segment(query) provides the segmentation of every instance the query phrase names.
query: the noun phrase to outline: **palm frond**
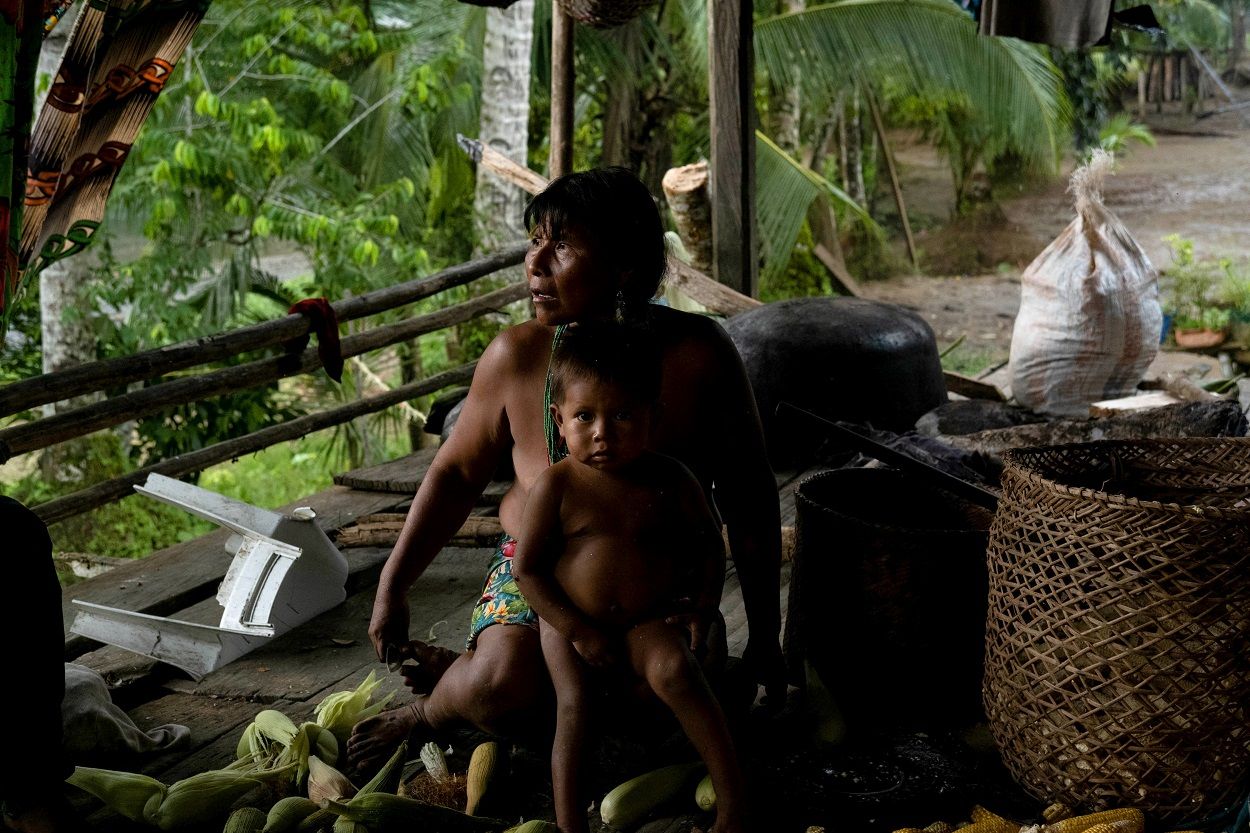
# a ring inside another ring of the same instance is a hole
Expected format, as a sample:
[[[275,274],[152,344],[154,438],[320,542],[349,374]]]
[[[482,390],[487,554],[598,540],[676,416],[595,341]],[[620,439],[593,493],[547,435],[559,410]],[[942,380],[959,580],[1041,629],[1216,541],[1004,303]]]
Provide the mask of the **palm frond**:
[[[756,204],[764,264],[761,281],[771,281],[785,270],[811,204],[818,198],[829,198],[834,204],[846,205],[873,233],[880,234],[879,228],[865,210],[840,189],[818,174],[791,157],[766,135],[756,131],[756,161],[757,181]]]
[[[805,85],[815,86],[831,97],[859,82],[872,83],[887,78],[908,92],[934,96],[960,95],[972,111],[1003,134],[1007,144],[1028,161],[1051,168],[1058,157],[1068,121],[1068,107],[1058,72],[1038,48],[1010,38],[981,38],[972,19],[948,0],[843,0],[769,18],[757,24],[755,38],[756,58],[780,84],[796,83],[793,67],[800,66]]]

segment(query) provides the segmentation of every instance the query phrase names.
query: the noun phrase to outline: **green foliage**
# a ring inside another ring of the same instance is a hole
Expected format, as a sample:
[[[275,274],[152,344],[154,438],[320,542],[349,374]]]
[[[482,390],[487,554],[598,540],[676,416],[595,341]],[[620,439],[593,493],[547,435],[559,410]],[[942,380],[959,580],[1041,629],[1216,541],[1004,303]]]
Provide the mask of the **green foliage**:
[[[1169,285],[1162,304],[1163,310],[1173,317],[1173,326],[1177,329],[1201,329],[1222,330],[1229,325],[1232,315],[1232,306],[1250,298],[1250,274],[1238,274],[1231,259],[1199,260],[1195,257],[1193,241],[1174,234],[1163,238],[1171,250],[1172,264],[1166,270],[1166,278]],[[1250,313],[1250,305],[1244,310]]]
[[[204,534],[212,528],[210,524],[176,508],[154,501],[131,497],[52,525],[50,531],[55,550],[116,557],[142,557],[157,549]],[[76,476],[72,482],[63,482],[38,470],[4,489],[5,493],[30,507],[69,494],[87,486],[122,475],[134,468],[128,450],[114,434],[107,433],[73,441],[71,449]]]
[[[1126,113],[1121,113],[1108,120],[1101,128],[1099,134],[1099,147],[1120,156],[1127,152],[1133,143],[1139,143],[1151,147],[1156,146],[1156,141],[1152,133],[1146,125],[1132,121],[1132,117]]]

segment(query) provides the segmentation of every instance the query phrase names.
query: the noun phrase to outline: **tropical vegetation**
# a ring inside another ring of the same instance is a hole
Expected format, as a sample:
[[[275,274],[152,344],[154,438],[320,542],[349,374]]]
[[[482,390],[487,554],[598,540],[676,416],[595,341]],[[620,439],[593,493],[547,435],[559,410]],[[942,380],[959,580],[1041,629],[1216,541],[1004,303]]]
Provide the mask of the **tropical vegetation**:
[[[216,0],[148,120],[115,189],[81,306],[74,312],[94,332],[97,358],[127,354],[285,313],[291,302],[306,297],[338,298],[406,280],[470,258],[480,246],[473,164],[456,145],[456,134],[476,135],[487,114],[480,112],[487,9],[448,0],[279,0],[269,3]],[[916,128],[948,162],[956,196],[951,212],[964,211],[973,174],[1009,164],[1014,172],[1050,173],[1071,146],[1074,117],[1063,68],[1045,48],[1008,39],[979,37],[970,14],[950,0],[760,0],[756,5],[758,212],[763,243],[761,295],[768,299],[830,292],[828,274],[811,253],[819,243],[841,248],[859,273],[900,268],[885,241],[889,212],[881,212],[887,135],[868,117],[875,112],[887,127]],[[657,196],[665,170],[708,156],[706,0],[665,0],[628,25],[604,32],[579,26],[576,36],[577,93],[574,168],[620,163],[636,170]],[[403,345],[372,368],[351,367],[342,385],[306,379],[184,407],[133,425],[100,456],[105,475],[297,415],[314,403],[357,396],[363,374],[412,380],[472,358],[509,318],[496,315]],[[544,172],[548,151],[551,1],[537,0],[533,20],[527,149],[529,166]],[[355,423],[316,454],[324,467],[358,465],[383,431],[389,452],[397,453],[398,421],[394,418]],[[26,298],[12,324],[3,381],[35,375],[41,336],[34,298]],[[48,496],[49,485],[35,476],[7,489],[25,498]],[[459,300],[470,290],[459,290],[422,303],[424,308]],[[1123,68],[1099,68],[1110,79],[1123,78]],[[1204,0],[1175,5],[1216,9]],[[227,477],[207,478],[228,493]],[[1209,34],[1195,22],[1195,40]]]

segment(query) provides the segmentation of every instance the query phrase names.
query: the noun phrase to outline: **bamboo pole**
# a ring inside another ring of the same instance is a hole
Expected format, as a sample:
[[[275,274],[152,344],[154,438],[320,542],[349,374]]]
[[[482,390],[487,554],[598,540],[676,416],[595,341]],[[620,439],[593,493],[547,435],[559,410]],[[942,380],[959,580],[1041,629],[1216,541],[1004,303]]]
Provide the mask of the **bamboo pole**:
[[[340,407],[269,427],[240,438],[219,443],[147,467],[33,507],[34,513],[46,524],[52,524],[132,494],[133,486],[143,482],[151,472],[176,477],[199,471],[212,465],[258,451],[281,442],[299,438],[313,432],[349,421],[362,415],[383,410],[401,402],[470,380],[477,363],[471,363],[393,390],[388,393],[354,402]]]
[[[909,221],[907,210],[892,153],[887,141],[884,126],[879,107],[872,90],[865,86],[864,91],[876,132],[879,139],[891,182],[894,196],[904,231],[907,248],[914,269],[919,270],[917,253]]]
[[[311,321],[303,314],[290,316],[125,357],[94,362],[10,384],[0,389],[0,416],[9,416],[39,405],[64,400],[88,392],[114,387],[282,343],[309,333]],[[417,301],[523,261],[526,246],[523,242],[492,255],[448,268],[435,274],[338,301],[331,305],[340,322],[363,317]]]
[[[197,376],[167,382],[30,423],[13,426],[0,432],[0,464],[14,456],[36,450],[177,405],[247,388],[317,369],[321,364],[316,348],[310,347],[300,354],[271,357]],[[341,343],[341,355],[345,359],[466,321],[526,297],[529,291],[527,284],[518,282],[459,305],[345,338]]]

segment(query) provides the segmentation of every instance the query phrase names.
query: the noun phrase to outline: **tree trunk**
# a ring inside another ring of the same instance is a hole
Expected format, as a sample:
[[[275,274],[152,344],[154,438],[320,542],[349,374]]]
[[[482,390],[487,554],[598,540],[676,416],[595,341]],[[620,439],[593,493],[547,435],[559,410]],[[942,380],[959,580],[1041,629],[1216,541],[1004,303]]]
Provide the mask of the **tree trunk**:
[[[488,9],[484,43],[479,140],[522,165],[527,165],[527,152],[534,0],[520,0],[507,9]],[[493,174],[479,168],[476,182],[475,211],[480,251],[489,252],[524,237],[523,215],[525,196],[516,186],[500,182]]]
[[[1231,3],[1230,17],[1231,41],[1228,60],[1227,69],[1235,71],[1244,53],[1245,44],[1247,32],[1246,27],[1246,8],[1244,4],[1239,2]]]
[[[800,70],[797,64],[791,67],[793,82],[784,88],[774,88],[772,97],[773,123],[773,135],[777,144],[788,154],[797,158],[800,149],[801,135],[801,97]],[[781,0],[779,11],[783,14],[803,11],[806,7],[806,0]]]
[[[406,385],[425,378],[420,346],[420,338],[396,345],[400,361],[401,384]],[[407,426],[410,448],[414,452],[427,445],[432,436],[424,431],[424,427],[409,419]]]
[[[711,208],[708,188],[709,182],[709,165],[705,160],[693,164],[671,169],[664,175],[662,187],[680,237],[691,257],[691,266],[704,273],[710,272],[712,263]]]
[[[638,120],[639,99],[636,74],[632,72],[623,72],[608,80],[606,104],[604,116],[602,162],[604,166],[619,166],[630,167],[632,146],[634,138],[633,129]],[[641,20],[636,18],[628,23],[609,32],[609,36],[617,40],[629,66],[638,67],[642,41]]]

